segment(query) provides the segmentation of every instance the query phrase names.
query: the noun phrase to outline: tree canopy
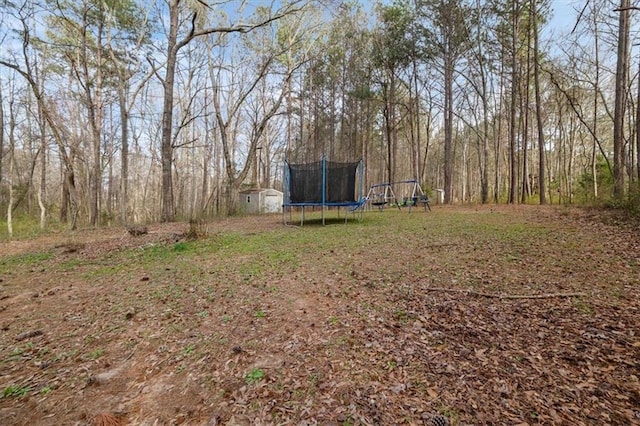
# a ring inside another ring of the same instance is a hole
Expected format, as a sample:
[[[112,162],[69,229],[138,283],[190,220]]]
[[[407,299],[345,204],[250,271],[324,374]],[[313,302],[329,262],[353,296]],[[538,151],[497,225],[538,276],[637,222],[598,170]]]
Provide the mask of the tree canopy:
[[[445,192],[444,202],[629,203],[638,192],[640,157],[637,5],[632,1],[592,0],[573,10],[570,26],[553,29],[554,0],[400,0],[379,3],[290,1],[255,7],[249,2],[94,0],[20,0],[1,5],[0,108],[0,206],[4,212],[46,219],[78,224],[172,220],[235,213],[238,191],[251,186],[282,188],[282,163],[285,157],[311,162],[325,153],[335,160],[365,159],[365,185],[404,179],[418,179],[425,189]]]

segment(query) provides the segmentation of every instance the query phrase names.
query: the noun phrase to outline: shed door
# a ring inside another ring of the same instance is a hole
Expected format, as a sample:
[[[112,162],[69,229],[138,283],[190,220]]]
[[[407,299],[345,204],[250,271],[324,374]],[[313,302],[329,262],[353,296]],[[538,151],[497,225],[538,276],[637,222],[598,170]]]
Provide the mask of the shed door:
[[[281,211],[282,198],[275,194],[267,194],[264,200],[264,213],[277,213]]]

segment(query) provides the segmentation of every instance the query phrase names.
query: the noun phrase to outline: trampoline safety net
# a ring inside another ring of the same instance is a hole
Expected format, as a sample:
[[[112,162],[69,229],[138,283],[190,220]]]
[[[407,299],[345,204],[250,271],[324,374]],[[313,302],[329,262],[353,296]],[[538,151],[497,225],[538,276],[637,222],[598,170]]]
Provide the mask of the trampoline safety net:
[[[326,198],[323,200],[322,192],[323,188],[323,161],[303,164],[289,164],[290,178],[290,203],[332,203],[355,202],[356,172],[360,162],[348,163],[326,161]]]

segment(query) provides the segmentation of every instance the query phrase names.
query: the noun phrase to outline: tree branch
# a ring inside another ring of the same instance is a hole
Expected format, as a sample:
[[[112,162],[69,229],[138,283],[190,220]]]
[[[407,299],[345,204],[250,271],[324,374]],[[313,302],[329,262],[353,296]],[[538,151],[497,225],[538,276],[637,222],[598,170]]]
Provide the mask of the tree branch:
[[[564,95],[572,109],[576,115],[578,119],[585,127],[592,136],[597,144],[599,149],[605,160],[607,164],[608,169],[612,174],[612,167],[599,139],[596,136],[593,129],[589,125],[584,118],[578,109],[576,105],[575,100],[566,90],[562,88],[560,84],[557,80],[553,72],[545,68],[540,67],[541,70],[547,73],[550,77],[552,84]]]
[[[630,7],[620,8],[613,9],[614,12],[620,12],[633,10],[640,11],[640,7],[634,6],[628,6]]]
[[[429,291],[453,293],[458,293],[482,297],[499,299],[504,300],[527,299],[540,299],[561,298],[582,297],[586,297],[586,294],[582,293],[555,293],[535,295],[511,295],[487,293],[469,290],[454,289],[435,287],[427,288],[424,290]]]
[[[234,25],[227,27],[219,27],[207,28],[196,31],[195,28],[196,14],[195,12],[192,18],[191,29],[188,35],[176,44],[176,51],[178,51],[189,43],[195,38],[212,34],[246,33],[250,32],[268,25],[288,15],[301,11],[303,7],[288,7],[283,11],[262,21],[252,25],[244,24]]]

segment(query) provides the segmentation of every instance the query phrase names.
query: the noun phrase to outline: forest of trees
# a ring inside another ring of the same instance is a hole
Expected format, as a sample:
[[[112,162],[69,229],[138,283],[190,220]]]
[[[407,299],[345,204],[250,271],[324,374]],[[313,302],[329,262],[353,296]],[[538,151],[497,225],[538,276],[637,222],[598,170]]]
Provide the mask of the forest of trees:
[[[635,23],[640,21],[640,9],[632,0],[592,0],[575,3],[570,27],[561,31],[550,26],[554,3],[549,0],[402,0],[377,2],[296,0],[269,2],[186,0],[2,0],[0,11],[0,209],[9,229],[20,218],[39,218],[41,228],[58,221],[71,227],[179,220],[236,214],[238,191],[254,186],[281,188],[283,160],[317,161],[323,153],[335,161],[364,159],[366,184],[417,178],[426,190],[442,189],[445,203],[625,203],[637,196],[640,173],[640,54]]]

